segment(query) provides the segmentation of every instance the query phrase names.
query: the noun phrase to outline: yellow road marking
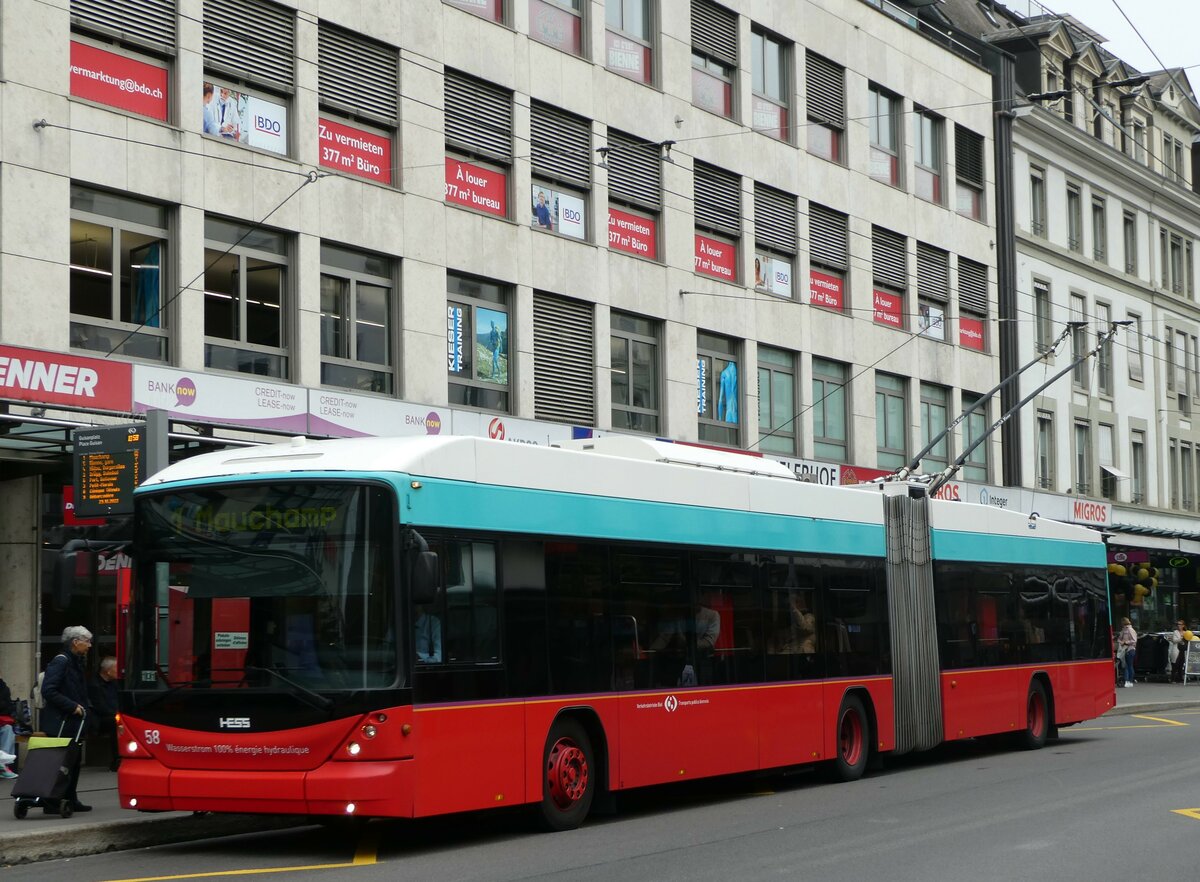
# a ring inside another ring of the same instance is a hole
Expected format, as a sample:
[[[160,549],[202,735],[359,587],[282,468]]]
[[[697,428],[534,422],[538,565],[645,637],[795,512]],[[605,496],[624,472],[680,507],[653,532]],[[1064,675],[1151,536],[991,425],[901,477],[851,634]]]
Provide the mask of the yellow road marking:
[[[1136,719],[1155,721],[1150,724],[1137,724],[1113,726],[1086,726],[1074,727],[1075,731],[1117,730],[1124,729],[1156,728],[1173,727],[1188,727],[1189,723],[1146,715],[1136,714],[1132,716]],[[1185,715],[1181,713],[1176,715]]]
[[[1190,809],[1185,809],[1171,810],[1175,813],[1180,814],[1195,819],[1200,820],[1200,808],[1194,808]]]
[[[377,859],[377,841],[374,835],[362,838],[351,862],[312,865],[228,870],[114,880],[107,882],[167,882],[175,880],[211,878],[231,876],[242,876],[288,872],[298,872],[348,868],[375,864]]]

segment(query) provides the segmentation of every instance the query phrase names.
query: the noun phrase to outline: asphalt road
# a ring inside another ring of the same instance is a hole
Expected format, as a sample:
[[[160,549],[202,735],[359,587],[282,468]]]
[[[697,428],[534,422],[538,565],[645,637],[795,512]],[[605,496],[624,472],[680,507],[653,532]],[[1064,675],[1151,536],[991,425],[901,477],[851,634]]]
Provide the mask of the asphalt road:
[[[1200,711],[1166,711],[1150,716],[1113,716],[1068,730],[1040,752],[1020,752],[994,740],[951,745],[927,754],[890,760],[885,769],[852,784],[826,783],[818,774],[732,779],[623,794],[617,815],[594,819],[578,831],[561,834],[532,833],[527,812],[513,810],[416,822],[374,822],[355,832],[312,827],[0,869],[0,882],[255,877],[273,880],[506,880],[510,879],[733,880],[778,878],[796,880],[1044,880],[1173,879],[1194,877],[1200,854]]]

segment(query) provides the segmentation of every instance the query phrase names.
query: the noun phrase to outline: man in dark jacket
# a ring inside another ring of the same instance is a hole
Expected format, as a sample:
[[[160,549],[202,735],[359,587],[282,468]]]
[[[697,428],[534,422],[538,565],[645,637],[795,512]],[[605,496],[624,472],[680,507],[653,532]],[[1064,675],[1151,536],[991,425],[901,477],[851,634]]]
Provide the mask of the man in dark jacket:
[[[84,667],[86,656],[92,642],[92,632],[81,626],[68,626],[61,635],[65,649],[53,658],[47,667],[42,686],[42,695],[45,705],[41,713],[40,727],[48,736],[77,737],[85,721],[88,698]],[[81,758],[78,753],[70,771],[70,785],[64,797],[72,806],[75,812],[91,811],[91,807],[78,801],[77,790]],[[58,805],[52,801],[46,803],[45,812],[58,812]]]
[[[96,677],[89,680],[88,687],[91,723],[91,731],[95,734],[112,738],[113,749],[109,765],[110,771],[116,771],[119,763],[116,741],[116,716],[119,711],[117,689],[117,666],[115,657],[107,656],[101,660]]]

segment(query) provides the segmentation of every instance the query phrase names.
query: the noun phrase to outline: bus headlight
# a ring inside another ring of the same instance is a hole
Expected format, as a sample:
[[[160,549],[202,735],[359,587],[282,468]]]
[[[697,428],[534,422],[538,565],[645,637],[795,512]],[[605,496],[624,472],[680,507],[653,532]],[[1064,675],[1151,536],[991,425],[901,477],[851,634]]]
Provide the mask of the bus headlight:
[[[352,756],[357,756],[361,751],[361,746],[356,742],[351,742],[347,747],[348,753]]]

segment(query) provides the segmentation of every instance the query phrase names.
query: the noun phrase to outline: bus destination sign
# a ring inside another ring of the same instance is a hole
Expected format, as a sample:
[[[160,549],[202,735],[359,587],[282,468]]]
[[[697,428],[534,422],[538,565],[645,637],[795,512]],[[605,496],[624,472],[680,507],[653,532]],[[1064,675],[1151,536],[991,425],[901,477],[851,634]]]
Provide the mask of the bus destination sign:
[[[74,483],[76,488],[75,511],[77,517],[101,517],[111,515],[131,514],[133,510],[133,492],[144,476],[145,443],[145,424],[72,430],[74,453]]]

